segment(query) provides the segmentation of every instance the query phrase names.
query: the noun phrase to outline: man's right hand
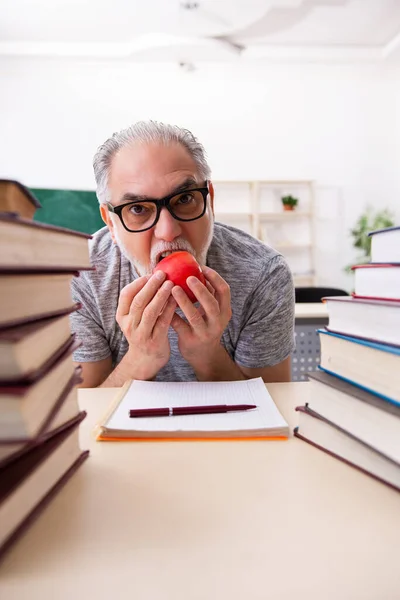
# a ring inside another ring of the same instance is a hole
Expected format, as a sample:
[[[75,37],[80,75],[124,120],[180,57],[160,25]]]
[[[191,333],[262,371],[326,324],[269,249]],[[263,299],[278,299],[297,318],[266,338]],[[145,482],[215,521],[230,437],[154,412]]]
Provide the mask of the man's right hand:
[[[170,347],[168,337],[168,332],[177,304],[171,294],[173,283],[165,280],[166,274],[158,270],[154,275],[141,277],[124,287],[120,294],[116,317],[118,323],[129,344],[129,349],[123,360],[125,372],[128,368],[130,378],[135,379],[148,380],[153,378],[168,361],[170,356]]]

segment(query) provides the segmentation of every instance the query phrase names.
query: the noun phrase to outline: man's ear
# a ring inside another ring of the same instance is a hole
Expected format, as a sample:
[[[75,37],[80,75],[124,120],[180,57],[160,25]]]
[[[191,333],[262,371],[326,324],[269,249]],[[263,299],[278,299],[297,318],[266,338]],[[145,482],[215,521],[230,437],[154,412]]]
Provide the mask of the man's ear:
[[[114,234],[114,224],[111,217],[110,213],[107,208],[105,204],[100,204],[100,211],[101,217],[103,221],[107,226],[109,229],[113,242],[116,243],[115,237]]]
[[[209,190],[210,200],[210,204],[213,216],[214,216],[214,188],[212,183],[211,180],[208,184]]]

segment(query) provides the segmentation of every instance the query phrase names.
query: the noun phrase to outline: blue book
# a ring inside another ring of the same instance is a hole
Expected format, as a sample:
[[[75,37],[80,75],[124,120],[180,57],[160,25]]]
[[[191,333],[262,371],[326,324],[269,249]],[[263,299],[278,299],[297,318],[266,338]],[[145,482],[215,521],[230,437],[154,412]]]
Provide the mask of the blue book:
[[[319,329],[319,333],[321,348],[321,356],[320,369],[334,376],[371,393],[395,405],[400,406],[400,348],[395,346],[375,342],[363,339],[338,334]]]

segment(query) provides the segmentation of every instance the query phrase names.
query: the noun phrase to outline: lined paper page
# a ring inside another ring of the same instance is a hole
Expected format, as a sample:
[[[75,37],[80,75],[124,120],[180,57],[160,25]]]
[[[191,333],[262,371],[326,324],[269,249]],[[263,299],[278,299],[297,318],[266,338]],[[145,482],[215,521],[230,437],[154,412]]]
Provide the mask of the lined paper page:
[[[163,431],[167,432],[182,431],[202,431],[206,432],[221,431],[256,430],[266,428],[273,428],[286,427],[287,423],[279,412],[261,378],[257,378],[244,381],[222,382],[181,382],[171,383],[139,381],[133,382],[119,405],[108,421],[106,428],[110,429],[144,431]],[[195,415],[182,415],[169,417],[129,418],[129,410],[137,408],[173,407],[211,404],[255,404],[258,408],[251,410],[217,414]]]

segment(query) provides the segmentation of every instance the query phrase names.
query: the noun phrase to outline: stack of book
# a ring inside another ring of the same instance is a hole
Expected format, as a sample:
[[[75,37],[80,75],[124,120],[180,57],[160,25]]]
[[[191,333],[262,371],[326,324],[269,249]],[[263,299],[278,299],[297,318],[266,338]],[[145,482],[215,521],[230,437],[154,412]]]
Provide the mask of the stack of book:
[[[295,430],[295,436],[304,440],[400,491],[400,226],[371,232],[371,262],[366,265],[355,266],[355,290],[352,297],[325,297],[329,316],[329,324],[325,330],[319,330],[321,349],[320,367],[316,373],[308,374],[310,385],[309,403],[295,409],[299,411],[299,425]]]
[[[23,532],[89,454],[81,451],[78,438],[79,426],[86,414],[78,408],[76,384],[80,382],[80,368],[74,365],[72,354],[78,344],[70,330],[69,314],[80,307],[72,301],[70,286],[72,278],[79,274],[79,269],[90,269],[88,235],[35,222],[31,219],[39,205],[25,187],[14,181],[0,180],[0,557]]]

